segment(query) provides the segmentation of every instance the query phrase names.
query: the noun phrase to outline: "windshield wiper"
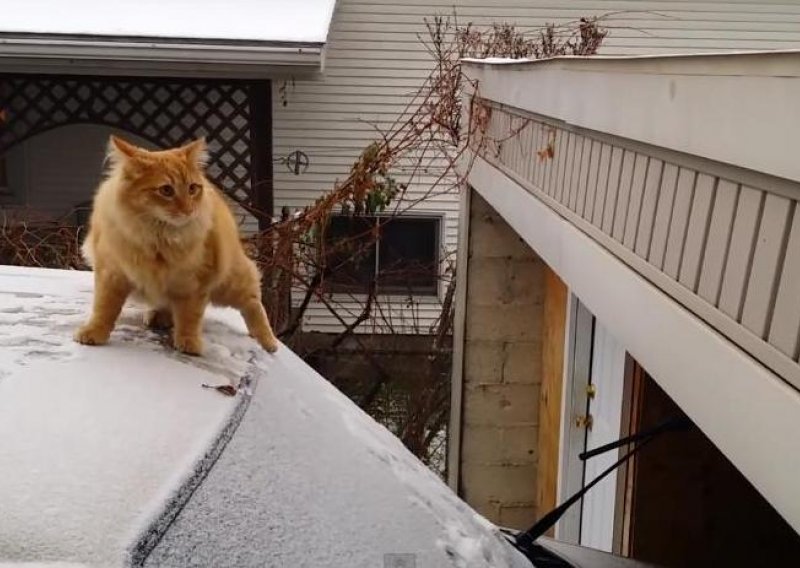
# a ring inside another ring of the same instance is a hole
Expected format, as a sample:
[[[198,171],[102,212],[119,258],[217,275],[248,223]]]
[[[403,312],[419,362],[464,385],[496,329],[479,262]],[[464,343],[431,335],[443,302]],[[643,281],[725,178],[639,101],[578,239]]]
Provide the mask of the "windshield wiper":
[[[579,459],[584,461],[596,456],[629,444],[637,444],[589,483],[579,490],[560,505],[548,512],[526,531],[515,536],[512,542],[516,548],[532,560],[541,554],[538,550],[539,546],[535,544],[536,539],[545,534],[566,512],[572,505],[581,500],[584,495],[607,476],[631,458],[656,437],[665,432],[683,430],[689,427],[691,421],[685,417],[678,417],[669,419],[652,428],[620,439],[591,450],[579,454]]]

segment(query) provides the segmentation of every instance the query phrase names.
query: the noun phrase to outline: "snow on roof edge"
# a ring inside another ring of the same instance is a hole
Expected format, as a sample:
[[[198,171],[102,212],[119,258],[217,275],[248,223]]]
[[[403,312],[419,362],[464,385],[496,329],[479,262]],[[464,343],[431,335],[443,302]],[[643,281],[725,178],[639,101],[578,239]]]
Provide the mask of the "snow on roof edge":
[[[57,37],[76,36],[82,38],[99,37],[220,41],[279,42],[322,44],[326,43],[335,7],[335,0],[228,0],[221,2],[214,0],[117,0],[112,11],[100,0],[72,0],[69,10],[64,10],[62,0],[9,0],[0,27],[0,34],[8,36],[24,36]]]
[[[788,56],[795,55],[800,56],[800,49],[782,49],[780,50],[743,50],[719,52],[673,53],[665,53],[630,55],[601,55],[603,54],[585,56],[571,55],[564,55],[540,59],[495,57],[483,58],[462,58],[460,62],[473,65],[497,65],[532,64],[543,65],[557,62],[580,61],[642,61],[661,60],[698,59],[710,57],[717,58],[725,58],[767,56]]]

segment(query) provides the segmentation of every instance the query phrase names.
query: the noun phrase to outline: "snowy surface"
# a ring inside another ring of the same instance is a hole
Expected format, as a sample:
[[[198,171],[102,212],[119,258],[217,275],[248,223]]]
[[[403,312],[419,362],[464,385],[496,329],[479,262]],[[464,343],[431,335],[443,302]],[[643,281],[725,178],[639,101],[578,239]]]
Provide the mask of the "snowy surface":
[[[228,420],[238,400],[201,387],[201,383],[220,384],[245,374],[255,343],[245,335],[213,320],[206,325],[209,357],[198,359],[180,356],[164,345],[160,337],[141,328],[141,313],[127,309],[108,346],[94,348],[78,345],[70,338],[76,326],[85,319],[91,296],[91,274],[0,267],[0,490],[0,561],[68,561],[107,565],[118,563],[133,539],[189,473]]]
[[[728,59],[733,56],[744,56],[751,57],[760,55],[781,53],[786,54],[800,54],[800,49],[787,49],[783,50],[737,50],[721,52],[716,51],[684,53],[662,53],[627,55],[607,55],[603,54],[591,55],[563,55],[539,59],[525,58],[495,57],[477,58],[471,57],[461,58],[462,62],[472,64],[504,65],[511,64],[541,64],[546,65],[553,62],[578,61],[625,61],[648,60],[680,59],[721,58]]]
[[[3,3],[3,16],[0,22],[0,31],[10,33],[87,35],[130,37],[176,38],[325,43],[336,0],[115,0],[109,1],[95,0],[9,0]]]
[[[264,566],[376,568],[384,566],[384,554],[412,555],[418,567],[506,568],[510,566],[531,567],[497,534],[495,527],[471,509],[415,457],[387,430],[378,424],[288,349],[281,349],[269,364],[269,372],[259,381],[245,417],[218,462],[150,556],[146,566]]]
[[[160,344],[158,336],[142,330],[130,308],[108,346],[97,348],[77,346],[68,337],[87,309],[92,284],[88,274],[0,267],[0,468],[0,562],[20,560],[77,562],[93,565],[117,565],[183,481],[188,471],[230,414],[235,400],[198,386],[202,382],[232,381],[249,370],[253,347],[236,312],[211,310],[204,327],[211,352],[202,358],[182,358]],[[346,566],[351,568],[384,566],[384,554],[411,554],[418,567],[521,568],[530,566],[491,525],[456,496],[394,437],[284,346],[274,356],[258,355],[254,394],[242,420],[218,461],[148,557],[147,566]]]

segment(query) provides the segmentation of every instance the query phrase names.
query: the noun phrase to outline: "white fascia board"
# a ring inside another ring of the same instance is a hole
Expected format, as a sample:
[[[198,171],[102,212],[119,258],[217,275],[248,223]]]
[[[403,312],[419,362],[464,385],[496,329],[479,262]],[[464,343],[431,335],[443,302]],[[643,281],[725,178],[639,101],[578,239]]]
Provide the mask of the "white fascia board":
[[[698,426],[777,510],[795,530],[800,531],[800,488],[796,475],[800,468],[800,437],[794,434],[800,430],[800,394],[780,378],[628,267],[599,244],[483,159],[477,158],[469,173],[469,182],[550,267],[562,278],[570,289],[598,318]]]
[[[217,43],[200,42],[126,41],[110,39],[48,38],[7,37],[0,37],[0,70],[15,72],[67,72],[103,75],[126,73],[140,75],[235,78],[265,78],[290,75],[310,75],[322,71],[324,44],[297,45],[256,42]]]
[[[477,81],[479,97],[562,121],[567,124],[641,142],[800,182],[800,161],[794,156],[800,121],[800,53],[795,52],[618,58],[586,57],[512,63],[464,63],[467,76]]]

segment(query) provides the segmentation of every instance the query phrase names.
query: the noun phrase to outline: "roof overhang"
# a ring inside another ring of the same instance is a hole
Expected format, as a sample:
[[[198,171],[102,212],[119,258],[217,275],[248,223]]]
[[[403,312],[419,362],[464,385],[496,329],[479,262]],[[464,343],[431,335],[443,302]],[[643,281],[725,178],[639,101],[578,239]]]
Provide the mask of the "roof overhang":
[[[562,57],[545,60],[465,60],[465,72],[476,83],[479,96],[512,107],[563,121],[567,124],[741,167],[800,182],[800,162],[794,156],[800,114],[796,102],[800,96],[800,50],[679,55]]]
[[[277,44],[266,42],[190,42],[138,39],[60,37],[56,36],[29,37],[2,35],[0,39],[0,70],[6,72],[71,73],[75,74],[234,78],[250,79],[313,75],[322,71],[324,60],[324,44]]]
[[[0,25],[0,71],[6,72],[165,76],[178,77],[263,78],[312,75],[321,71],[324,63],[324,50],[336,0],[230,0],[223,2],[208,0],[172,0],[168,2],[157,0],[117,0],[112,11],[95,0],[74,0],[66,12],[59,0],[12,0],[13,6],[8,9]]]

